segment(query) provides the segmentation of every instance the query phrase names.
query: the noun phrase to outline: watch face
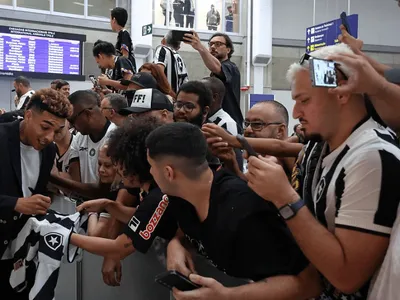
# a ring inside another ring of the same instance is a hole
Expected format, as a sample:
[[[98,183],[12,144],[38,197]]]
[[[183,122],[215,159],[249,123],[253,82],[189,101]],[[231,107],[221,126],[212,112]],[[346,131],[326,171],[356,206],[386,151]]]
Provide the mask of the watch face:
[[[279,210],[281,215],[284,219],[288,219],[294,216],[294,214],[295,214],[290,206],[287,205],[283,207]]]

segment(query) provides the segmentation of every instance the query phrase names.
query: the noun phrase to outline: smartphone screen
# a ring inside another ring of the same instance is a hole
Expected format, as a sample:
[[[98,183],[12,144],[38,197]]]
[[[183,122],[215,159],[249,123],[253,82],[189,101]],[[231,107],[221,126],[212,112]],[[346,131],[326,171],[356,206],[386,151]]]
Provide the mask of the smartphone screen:
[[[337,81],[335,65],[335,61],[323,60],[324,59],[310,58],[310,71],[312,83],[314,87],[326,87],[330,88],[337,87]]]
[[[173,30],[172,31],[172,37],[174,41],[184,41],[183,38],[185,34],[194,34],[190,31]]]
[[[181,291],[188,291],[200,288],[198,285],[190,281],[189,278],[176,271],[169,271],[164,273],[163,273],[156,276],[155,281],[160,284],[170,289],[171,291],[173,287],[174,287]]]
[[[98,84],[96,79],[94,75],[89,75],[89,78],[92,82],[94,86],[97,86]]]

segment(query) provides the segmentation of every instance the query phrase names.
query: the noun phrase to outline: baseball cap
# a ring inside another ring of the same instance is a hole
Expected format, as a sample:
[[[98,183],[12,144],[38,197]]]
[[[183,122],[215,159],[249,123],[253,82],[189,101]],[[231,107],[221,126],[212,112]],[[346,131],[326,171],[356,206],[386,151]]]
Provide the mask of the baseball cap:
[[[169,101],[168,97],[158,90],[156,89],[142,89],[137,91],[136,91],[134,96],[130,107],[121,109],[118,113],[122,115],[128,115],[134,113],[143,113],[148,111],[157,110],[163,110],[165,109],[169,111],[173,112],[173,104]]]
[[[386,79],[388,81],[395,84],[400,84],[400,69],[389,69],[384,71],[384,76]]]
[[[144,72],[141,72],[134,74],[130,80],[121,80],[121,84],[126,85],[130,85],[128,84],[133,83],[143,88],[147,88],[156,89],[158,85],[156,80],[150,73]]]

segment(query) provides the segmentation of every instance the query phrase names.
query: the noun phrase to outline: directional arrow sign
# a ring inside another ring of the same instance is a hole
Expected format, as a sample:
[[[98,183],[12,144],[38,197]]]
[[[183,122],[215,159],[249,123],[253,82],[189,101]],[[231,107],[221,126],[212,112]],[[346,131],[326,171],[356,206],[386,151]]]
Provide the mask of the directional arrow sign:
[[[306,28],[306,46],[307,52],[316,50],[322,47],[335,44],[339,42],[338,37],[341,32],[339,28],[342,22],[341,19],[337,19],[328,22],[312,26],[313,27]],[[356,39],[358,35],[358,14],[350,15],[349,14],[348,19],[349,25],[351,29],[352,34]]]
[[[152,34],[152,24],[150,24],[142,26],[142,36],[146,36],[147,35]]]

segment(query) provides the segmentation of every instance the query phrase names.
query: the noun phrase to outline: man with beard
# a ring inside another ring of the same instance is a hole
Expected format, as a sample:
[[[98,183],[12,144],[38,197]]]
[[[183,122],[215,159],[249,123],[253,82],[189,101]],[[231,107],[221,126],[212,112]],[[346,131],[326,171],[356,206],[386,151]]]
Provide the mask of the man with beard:
[[[206,121],[210,106],[213,100],[211,92],[205,85],[205,84],[199,81],[189,81],[181,86],[176,99],[174,103],[174,122],[186,122],[190,123],[199,127]]]
[[[194,32],[191,34],[185,34],[184,38],[184,42],[191,45],[194,49],[198,51],[205,65],[211,72],[211,76],[215,76],[224,82],[226,90],[226,93],[223,102],[222,107],[235,121],[242,130],[243,116],[240,107],[240,73],[238,67],[230,60],[234,51],[234,47],[232,41],[228,35],[220,33],[214,34],[209,41],[209,50],[201,43],[198,33]]]
[[[27,78],[23,76],[19,76],[13,81],[14,90],[19,98],[19,102],[17,106],[17,110],[25,108],[30,99],[34,93],[34,91],[31,87],[30,82]]]
[[[23,121],[17,121],[0,125],[0,138],[3,143],[0,149],[0,160],[1,164],[0,179],[0,255],[4,260],[0,260],[0,289],[7,299],[28,299],[29,287],[19,294],[10,285],[10,274],[12,270],[18,268],[18,264],[5,254],[10,241],[14,240],[31,215],[44,215],[51,204],[49,197],[44,196],[56,153],[55,147],[53,143],[55,137],[66,125],[66,120],[72,113],[72,106],[64,95],[50,89],[43,89],[36,92],[27,104]]]
[[[287,75],[292,87],[292,97],[295,102],[293,117],[300,120],[305,135],[316,142],[309,142],[304,151],[300,156],[294,174],[298,180],[293,187],[286,181],[282,168],[270,160],[260,157],[250,157],[249,162],[248,183],[256,193],[276,206],[285,220],[295,239],[305,255],[321,274],[324,282],[324,291],[318,299],[366,299],[370,282],[382,262],[387,250],[397,212],[400,196],[397,180],[400,172],[400,151],[392,134],[368,115],[363,95],[358,92],[347,92],[340,95],[329,93],[329,89],[313,87],[310,77],[309,63],[306,56],[290,67]],[[312,53],[311,57],[329,59],[332,54],[352,55],[352,51],[344,44],[325,47]],[[345,63],[335,64],[338,86],[344,86],[350,82],[348,78],[352,73]]]

